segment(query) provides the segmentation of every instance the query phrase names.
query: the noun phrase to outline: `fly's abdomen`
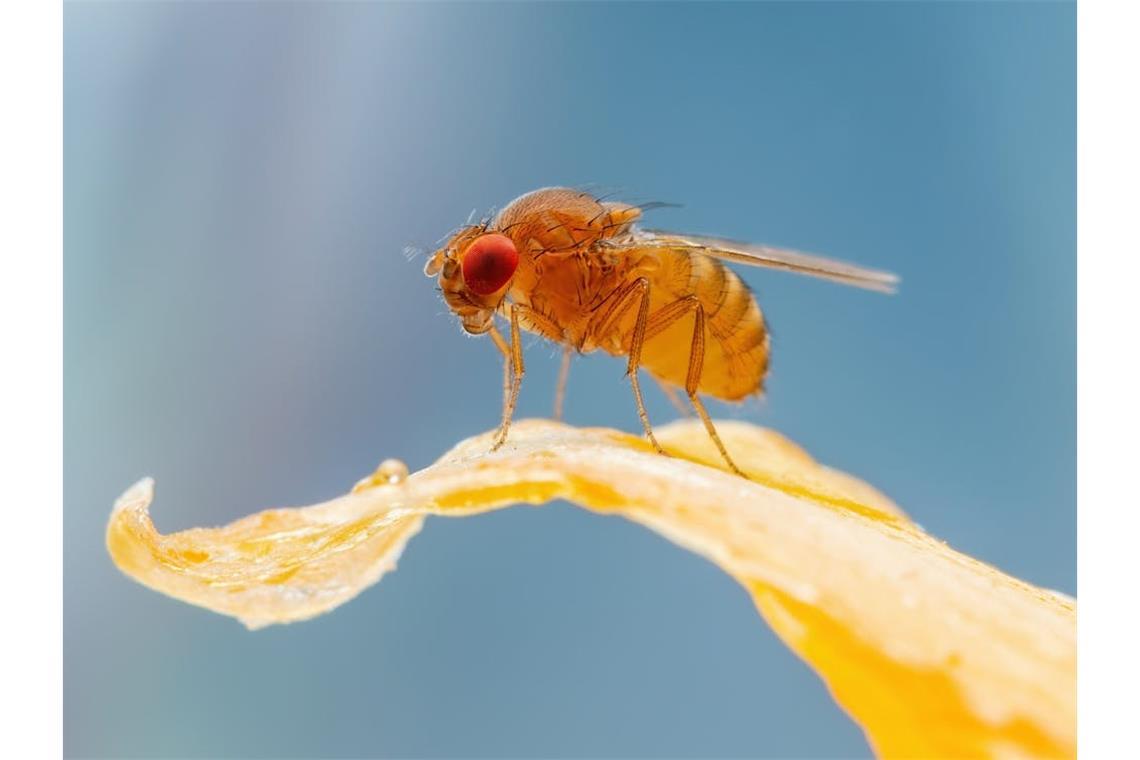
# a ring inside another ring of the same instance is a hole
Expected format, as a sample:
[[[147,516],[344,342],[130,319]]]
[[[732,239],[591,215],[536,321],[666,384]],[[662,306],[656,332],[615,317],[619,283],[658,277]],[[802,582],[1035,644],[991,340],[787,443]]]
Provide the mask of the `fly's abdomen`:
[[[704,354],[698,392],[726,400],[739,400],[761,391],[768,364],[769,338],[761,311],[750,290],[737,275],[718,260],[693,251],[656,251],[657,262],[646,275],[651,283],[651,315],[680,298],[695,296],[705,312]],[[684,387],[689,370],[695,315],[691,311],[645,342],[642,351],[642,364],[650,373],[669,384]]]

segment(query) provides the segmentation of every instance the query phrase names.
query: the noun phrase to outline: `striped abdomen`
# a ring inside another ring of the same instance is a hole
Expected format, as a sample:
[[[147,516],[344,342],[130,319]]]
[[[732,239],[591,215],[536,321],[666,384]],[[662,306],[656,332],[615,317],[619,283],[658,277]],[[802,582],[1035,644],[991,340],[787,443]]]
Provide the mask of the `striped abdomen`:
[[[751,291],[733,271],[714,258],[687,250],[658,249],[646,253],[631,274],[647,277],[651,285],[650,315],[679,299],[693,294],[700,302],[705,312],[705,345],[699,392],[725,400],[740,400],[752,394],[761,392],[768,365],[769,339],[762,313]],[[645,342],[642,350],[641,365],[657,378],[669,384],[684,387],[688,371],[695,317],[691,312]],[[621,322],[621,346],[627,352],[634,322],[628,317]]]

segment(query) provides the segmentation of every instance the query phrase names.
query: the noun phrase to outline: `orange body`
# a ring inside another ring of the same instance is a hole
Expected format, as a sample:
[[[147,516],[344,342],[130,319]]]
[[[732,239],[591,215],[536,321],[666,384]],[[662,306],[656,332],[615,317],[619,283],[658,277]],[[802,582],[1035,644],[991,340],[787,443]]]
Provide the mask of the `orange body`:
[[[518,268],[504,293],[481,298],[465,290],[457,266],[453,277],[440,280],[444,294],[470,333],[484,332],[496,311],[502,312],[509,302],[525,305],[542,318],[526,315],[519,320],[522,327],[585,354],[598,348],[614,355],[629,355],[637,314],[630,306],[619,319],[602,324],[617,292],[642,276],[650,283],[650,314],[688,296],[696,296],[705,310],[705,351],[698,392],[726,400],[738,400],[761,390],[768,363],[768,336],[760,309],[748,287],[729,268],[715,258],[692,250],[655,247],[631,248],[627,245],[636,239],[633,224],[642,215],[638,208],[624,204],[600,201],[585,192],[564,188],[548,188],[524,195],[507,206],[489,222],[460,230],[448,244],[455,251],[479,235],[498,232],[512,238],[519,252]],[[689,366],[694,317],[681,318],[644,342],[640,364],[663,383],[683,388]]]
[[[519,197],[491,219],[459,229],[428,263],[424,274],[437,277],[445,300],[470,334],[489,333],[505,360],[503,417],[494,448],[505,443],[524,371],[519,330],[526,329],[566,347],[555,408],[559,414],[570,349],[583,353],[600,349],[614,355],[628,356],[628,372],[640,418],[649,441],[664,454],[652,431],[638,379],[638,369],[646,368],[681,406],[671,388],[681,387],[725,461],[739,474],[698,395],[703,394],[733,402],[762,391],[768,365],[769,338],[762,313],[748,288],[722,261],[788,270],[872,290],[891,292],[897,280],[893,275],[789,250],[706,237],[640,230],[634,223],[642,216],[640,207],[598,199],[588,193],[566,188],[546,188]],[[494,327],[496,313],[510,321],[510,343]]]

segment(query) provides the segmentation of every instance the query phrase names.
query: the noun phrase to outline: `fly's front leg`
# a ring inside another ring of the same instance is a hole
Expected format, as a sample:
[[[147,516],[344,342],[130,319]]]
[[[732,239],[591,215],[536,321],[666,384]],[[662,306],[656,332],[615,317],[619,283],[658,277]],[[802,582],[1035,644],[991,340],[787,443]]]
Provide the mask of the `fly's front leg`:
[[[494,327],[491,331],[492,337],[503,354],[505,363],[504,378],[504,399],[501,425],[490,450],[495,451],[502,447],[506,440],[514,410],[516,406],[522,379],[525,372],[521,344],[519,325],[519,308],[512,304],[510,315],[510,347]],[[508,386],[506,374],[508,366],[510,373],[510,381]]]
[[[508,343],[499,332],[493,323],[488,331],[493,341],[503,357],[502,402],[504,408],[509,401],[512,374],[511,363],[511,351]]]
[[[504,356],[504,395],[502,423],[491,450],[495,451],[505,443],[518,398],[522,379],[525,373],[520,332],[520,320],[525,318],[529,329],[552,341],[561,342],[565,339],[562,328],[554,321],[541,312],[524,304],[509,304],[510,332],[509,345],[493,326],[490,331],[492,337],[500,351]],[[564,366],[559,389],[559,399],[564,391],[567,370]],[[569,347],[564,358],[564,365],[569,366]]]

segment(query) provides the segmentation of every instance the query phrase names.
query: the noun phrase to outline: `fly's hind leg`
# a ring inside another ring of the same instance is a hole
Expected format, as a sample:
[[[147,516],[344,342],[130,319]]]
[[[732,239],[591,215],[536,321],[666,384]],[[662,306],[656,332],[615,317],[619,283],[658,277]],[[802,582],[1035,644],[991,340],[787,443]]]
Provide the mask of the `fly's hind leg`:
[[[737,475],[747,478],[731,458],[712,421],[699,397],[697,392],[699,385],[704,353],[704,338],[705,316],[703,306],[698,303],[696,307],[696,315],[693,339],[690,356],[690,363],[688,375],[686,382],[686,392],[693,406],[704,425],[708,434],[727,465]]]
[[[654,435],[645,407],[638,378],[638,370],[644,343],[690,312],[696,313],[685,387],[686,394],[719,452],[731,471],[740,476],[746,477],[729,455],[697,393],[699,386],[705,350],[705,313],[699,299],[692,295],[681,298],[663,307],[649,316],[650,284],[646,278],[639,278],[625,287],[615,297],[613,303],[598,324],[596,334],[605,335],[610,328],[616,325],[632,305],[634,299],[639,297],[638,312],[630,344],[628,370],[640,418],[648,438],[658,453],[666,454]]]
[[[702,421],[707,432],[725,462],[734,473],[743,477],[747,477],[737,466],[728,453],[714,425],[698,395],[698,390],[702,371],[705,348],[705,315],[703,306],[696,297],[690,295],[665,306],[650,317],[642,336],[642,342],[658,334],[691,311],[695,314],[694,324],[687,375],[685,385],[685,391],[693,407]]]

